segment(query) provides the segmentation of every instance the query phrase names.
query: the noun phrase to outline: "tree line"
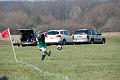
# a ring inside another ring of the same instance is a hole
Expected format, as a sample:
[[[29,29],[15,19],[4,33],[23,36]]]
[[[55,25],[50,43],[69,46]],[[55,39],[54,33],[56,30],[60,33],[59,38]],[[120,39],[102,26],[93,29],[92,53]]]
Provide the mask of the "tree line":
[[[119,28],[120,22],[120,1],[118,0],[55,0],[53,1],[32,1],[34,2],[26,1],[6,1],[0,2],[0,30],[2,30],[5,26],[9,26],[11,30],[12,34],[18,34],[18,29],[23,28],[31,28],[37,31],[39,30],[46,31],[50,29],[66,29],[72,32],[76,30],[76,29],[85,28],[95,28],[100,31],[105,32],[113,32],[120,31],[120,26]]]

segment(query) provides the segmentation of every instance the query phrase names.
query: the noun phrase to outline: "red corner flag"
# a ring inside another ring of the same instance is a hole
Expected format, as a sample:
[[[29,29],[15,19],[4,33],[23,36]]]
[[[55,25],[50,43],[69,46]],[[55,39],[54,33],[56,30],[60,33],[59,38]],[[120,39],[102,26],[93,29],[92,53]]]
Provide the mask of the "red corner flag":
[[[10,36],[10,32],[8,27],[7,29],[6,29],[3,31],[1,33],[2,38],[4,39]]]
[[[17,63],[17,59],[14,47],[12,43],[12,40],[9,28],[6,28],[5,30],[1,32],[1,35],[4,40],[5,38],[9,37],[11,42],[14,54],[14,56]]]

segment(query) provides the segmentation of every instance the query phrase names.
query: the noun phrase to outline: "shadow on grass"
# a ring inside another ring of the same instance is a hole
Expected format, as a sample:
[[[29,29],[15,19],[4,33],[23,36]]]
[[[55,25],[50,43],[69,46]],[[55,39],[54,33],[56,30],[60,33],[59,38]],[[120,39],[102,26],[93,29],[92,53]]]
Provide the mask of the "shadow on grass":
[[[9,79],[5,76],[1,77],[0,76],[0,80],[7,80]]]

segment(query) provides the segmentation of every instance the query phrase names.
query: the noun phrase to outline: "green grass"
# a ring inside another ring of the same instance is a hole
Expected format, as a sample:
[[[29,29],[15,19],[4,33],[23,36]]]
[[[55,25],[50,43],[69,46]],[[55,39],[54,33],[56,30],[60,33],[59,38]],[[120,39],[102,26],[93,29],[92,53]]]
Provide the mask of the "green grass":
[[[69,45],[63,46],[63,49],[59,51],[56,48],[56,46],[49,46],[48,49],[51,50],[52,50],[51,57],[46,57],[45,61],[41,61],[41,55],[37,47],[20,47],[15,48],[16,53],[18,61],[19,62],[15,62],[15,61],[12,49],[10,43],[11,42],[4,41],[0,41],[0,77],[5,76],[9,79],[7,80],[120,80],[120,36],[115,36],[117,37],[111,37],[107,38],[106,44],[92,44],[94,45],[89,44],[73,45]]]

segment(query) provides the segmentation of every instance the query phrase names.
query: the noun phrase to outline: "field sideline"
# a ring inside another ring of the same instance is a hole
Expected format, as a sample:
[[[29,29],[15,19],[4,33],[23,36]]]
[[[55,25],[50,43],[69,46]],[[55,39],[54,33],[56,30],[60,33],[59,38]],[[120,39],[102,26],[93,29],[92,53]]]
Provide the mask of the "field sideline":
[[[7,80],[120,80],[120,39],[120,35],[118,35],[116,36],[108,37],[107,39],[107,43],[105,44],[92,44],[94,45],[89,44],[73,45],[65,45],[61,51],[56,50],[56,46],[48,46],[48,50],[52,50],[51,57],[46,57],[45,61],[42,61],[40,60],[41,56],[39,50],[38,51],[37,47],[16,47],[15,49],[18,61],[19,62],[15,62],[15,61],[12,49],[9,41],[0,41],[0,79],[4,76],[6,76]]]

